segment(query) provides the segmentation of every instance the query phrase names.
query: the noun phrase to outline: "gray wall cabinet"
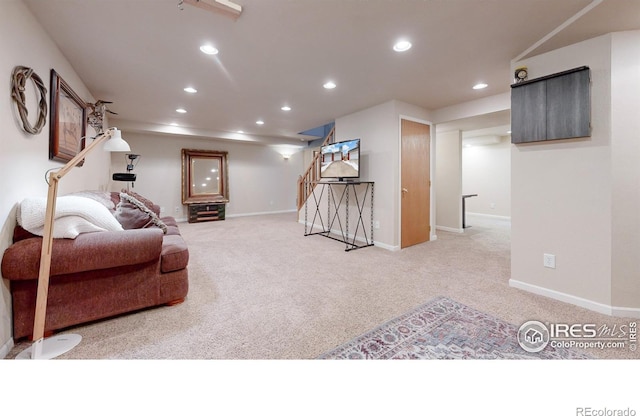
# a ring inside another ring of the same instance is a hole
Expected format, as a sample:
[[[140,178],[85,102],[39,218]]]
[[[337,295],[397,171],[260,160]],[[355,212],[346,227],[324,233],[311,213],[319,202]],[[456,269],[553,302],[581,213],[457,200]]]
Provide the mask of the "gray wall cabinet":
[[[588,67],[580,67],[571,70],[511,85],[511,135],[512,143],[524,143],[582,137],[590,136],[590,71]]]

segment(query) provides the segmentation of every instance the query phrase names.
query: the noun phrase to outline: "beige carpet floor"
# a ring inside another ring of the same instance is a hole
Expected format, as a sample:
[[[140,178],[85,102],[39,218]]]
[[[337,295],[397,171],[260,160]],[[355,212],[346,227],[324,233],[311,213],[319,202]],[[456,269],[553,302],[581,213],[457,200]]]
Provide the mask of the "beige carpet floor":
[[[74,328],[69,331],[83,336],[81,344],[60,358],[74,359],[311,359],[357,336],[426,302],[435,296],[442,295],[517,325],[529,320],[564,323],[628,324],[629,320],[611,317],[509,287],[510,269],[510,227],[508,222],[471,217],[467,220],[472,227],[459,234],[439,231],[437,240],[394,252],[373,246],[345,253],[343,243],[319,236],[304,236],[304,226],[297,222],[296,213],[228,218],[223,221],[194,224],[183,223],[179,225],[190,250],[189,274],[190,288],[186,302],[172,307],[161,307]],[[610,350],[586,350],[597,358],[639,358],[638,352]],[[6,358],[12,358],[30,344],[20,342]]]

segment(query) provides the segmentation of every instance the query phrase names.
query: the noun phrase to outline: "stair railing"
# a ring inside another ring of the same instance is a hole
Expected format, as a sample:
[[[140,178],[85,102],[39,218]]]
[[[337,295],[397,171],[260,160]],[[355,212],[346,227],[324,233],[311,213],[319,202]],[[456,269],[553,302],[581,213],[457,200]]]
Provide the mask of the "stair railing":
[[[298,178],[297,205],[298,211],[302,208],[308,198],[313,192],[317,184],[320,180],[321,158],[321,153],[316,152],[309,166],[303,175]],[[326,136],[321,146],[324,146],[335,141],[335,125]]]

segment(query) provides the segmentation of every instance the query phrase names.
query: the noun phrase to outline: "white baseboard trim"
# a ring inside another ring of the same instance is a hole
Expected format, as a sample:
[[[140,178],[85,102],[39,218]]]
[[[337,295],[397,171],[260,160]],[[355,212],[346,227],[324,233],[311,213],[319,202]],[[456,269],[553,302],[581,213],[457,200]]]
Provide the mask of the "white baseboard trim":
[[[640,308],[619,307],[613,306],[612,309],[612,316],[617,317],[625,317],[636,318],[640,319]]]
[[[398,246],[394,246],[378,242],[374,241],[374,245],[375,247],[379,247],[390,251],[400,251],[400,247]]]
[[[465,231],[461,228],[456,228],[441,226],[436,226],[436,230],[438,230],[455,233],[462,233]]]
[[[245,213],[235,214],[225,215],[225,218],[244,217],[251,216],[266,215],[275,214],[290,213],[294,213],[298,211],[296,209],[292,209],[290,210],[268,211],[263,212],[259,212]]]
[[[13,348],[15,344],[13,338],[10,338],[5,344],[0,347],[0,359],[4,359],[9,353]]]
[[[587,299],[564,293],[512,279],[509,279],[509,286],[556,300],[574,305],[603,314],[611,316],[619,317],[640,318],[640,308],[618,307],[604,304]]]
[[[479,213],[470,212],[466,212],[466,215],[481,217],[482,217],[499,220],[511,221],[511,217],[507,216],[502,216],[489,214]]]
[[[323,230],[323,229],[322,225],[318,224],[315,224],[313,225],[307,221],[306,224],[307,227],[309,232],[319,232]],[[300,224],[305,225],[305,223],[304,219],[299,219],[298,222]]]

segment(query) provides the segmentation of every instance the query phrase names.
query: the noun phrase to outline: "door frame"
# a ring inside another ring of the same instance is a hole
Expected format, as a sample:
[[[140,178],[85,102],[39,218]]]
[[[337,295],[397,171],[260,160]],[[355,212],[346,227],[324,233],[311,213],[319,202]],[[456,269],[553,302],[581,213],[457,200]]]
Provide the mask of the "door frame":
[[[402,176],[402,120],[410,121],[422,124],[429,125],[429,136],[430,179],[431,183],[430,190],[430,213],[429,224],[431,228],[428,241],[434,241],[437,239],[435,223],[435,184],[434,180],[435,170],[435,132],[434,123],[427,120],[401,114],[398,117],[398,152],[399,156],[397,169],[396,196],[398,212],[396,228],[398,231],[398,248],[402,249],[401,245],[402,239],[402,196],[401,192]]]

